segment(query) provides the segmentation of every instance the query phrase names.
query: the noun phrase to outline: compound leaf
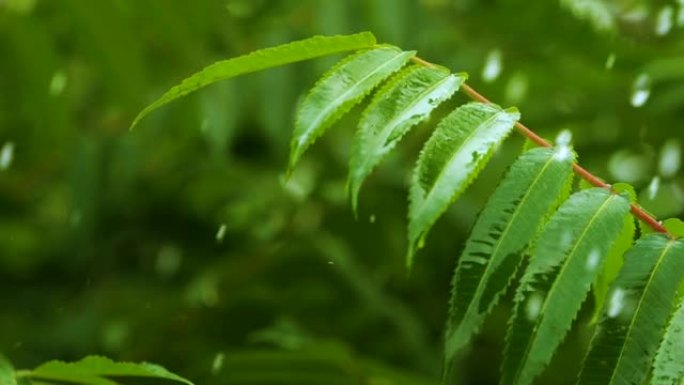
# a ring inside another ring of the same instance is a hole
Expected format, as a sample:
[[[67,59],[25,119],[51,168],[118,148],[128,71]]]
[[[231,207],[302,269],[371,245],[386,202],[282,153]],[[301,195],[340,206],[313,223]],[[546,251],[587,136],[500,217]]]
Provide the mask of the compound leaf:
[[[557,149],[536,148],[526,152],[517,159],[482,211],[473,229],[459,260],[453,277],[449,319],[447,326],[445,353],[445,369],[450,369],[456,353],[467,345],[473,334],[477,332],[485,318],[495,305],[517,271],[523,253],[535,236],[549,211],[557,207],[558,203],[570,188],[574,155],[566,146]]]
[[[115,362],[107,358],[98,356],[89,356],[77,362],[69,363],[58,361],[50,361],[29,372],[26,377],[44,382],[70,382],[80,384],[105,385],[114,385],[119,384],[121,378],[147,378],[170,381],[190,385],[194,385],[189,381],[168,371],[159,365],[148,363]]]
[[[660,233],[651,233],[636,242],[635,246],[626,254],[624,263],[617,278],[611,286],[601,320],[593,335],[591,345],[579,378],[579,385],[593,384],[610,385],[639,384],[644,382],[648,375],[660,341],[669,318],[679,285],[684,277],[684,240],[674,240]]]
[[[623,197],[601,188],[592,188],[575,193],[560,208],[545,227],[537,243],[529,265],[516,292],[514,313],[511,319],[503,365],[502,384],[529,385],[548,363],[569,329],[608,253],[612,244],[619,235],[630,209],[629,201]]]
[[[291,150],[288,170],[290,173],[305,150],[335,122],[359,102],[384,80],[404,66],[409,59],[415,55],[415,51],[403,51],[398,48],[390,46],[382,46],[377,48],[360,52],[345,58],[326,73],[313,87],[299,106],[297,113],[293,138],[291,142]]]
[[[654,366],[652,385],[676,385],[681,384],[684,378],[684,298],[682,298],[670,321],[656,356]]]
[[[356,34],[335,36],[317,36],[277,46],[255,51],[249,54],[230,59],[217,62],[208,66],[187,78],[177,85],[171,88],[155,101],[142,110],[133,121],[131,128],[135,127],[143,118],[153,111],[170,102],[215,82],[242,75],[247,73],[260,71],[269,68],[329,55],[372,47],[376,44],[376,39],[369,31]]]
[[[469,103],[458,108],[441,121],[423,148],[413,174],[410,191],[407,265],[411,268],[415,251],[423,245],[425,237],[433,224],[456,198],[463,192],[486,164],[496,148],[510,132],[520,116],[516,108],[504,110],[495,105],[479,103]]]
[[[465,74],[450,74],[446,69],[439,67],[425,67],[416,65],[410,67],[396,75],[388,84],[378,91],[373,100],[362,116],[357,134],[353,142],[348,183],[353,208],[356,213],[358,192],[364,180],[384,157],[393,149],[398,141],[415,125],[427,119],[431,111],[454,94],[467,77]]]

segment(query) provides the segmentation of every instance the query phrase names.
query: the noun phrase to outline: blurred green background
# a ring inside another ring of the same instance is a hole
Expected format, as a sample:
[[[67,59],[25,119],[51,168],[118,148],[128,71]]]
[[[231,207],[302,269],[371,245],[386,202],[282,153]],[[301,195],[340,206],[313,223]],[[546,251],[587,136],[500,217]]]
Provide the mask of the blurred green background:
[[[300,97],[336,58],[321,59],[218,83],[155,112],[131,133],[127,128],[137,112],[176,82],[214,61],[317,34],[339,34],[370,30],[383,42],[418,50],[421,57],[470,74],[469,83],[500,105],[520,107],[524,122],[551,140],[562,130],[571,130],[582,165],[609,181],[634,183],[643,205],[661,218],[683,216],[684,180],[679,166],[684,135],[684,5],[681,1],[361,0],[0,0],[0,350],[19,368],[33,367],[51,358],[73,360],[92,353],[123,360],[158,362],[200,384],[436,384],[441,370],[441,341],[452,268],[476,215],[524,141],[516,134],[504,145],[479,179],[432,231],[411,275],[404,269],[407,183],[416,156],[438,117],[467,99],[459,94],[434,115],[431,123],[416,128],[372,176],[362,191],[359,221],[354,219],[344,192],[350,143],[360,108],[355,109],[308,153],[289,182],[283,182],[294,109]],[[510,300],[498,307],[461,365],[462,384],[496,384]],[[590,303],[540,383],[569,384],[574,381],[589,333]]]

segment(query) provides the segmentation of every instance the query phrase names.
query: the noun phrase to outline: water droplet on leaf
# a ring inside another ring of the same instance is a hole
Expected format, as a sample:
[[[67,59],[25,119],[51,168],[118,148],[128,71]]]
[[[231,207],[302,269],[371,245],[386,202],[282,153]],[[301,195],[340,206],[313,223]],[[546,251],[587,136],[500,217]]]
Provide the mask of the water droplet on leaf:
[[[530,295],[530,297],[527,302],[525,306],[525,312],[526,318],[530,321],[536,320],[540,313],[543,302],[543,297],[540,293],[536,292]]]
[[[616,288],[611,295],[608,305],[607,314],[608,318],[614,318],[618,316],[625,306],[625,293],[624,289]]]

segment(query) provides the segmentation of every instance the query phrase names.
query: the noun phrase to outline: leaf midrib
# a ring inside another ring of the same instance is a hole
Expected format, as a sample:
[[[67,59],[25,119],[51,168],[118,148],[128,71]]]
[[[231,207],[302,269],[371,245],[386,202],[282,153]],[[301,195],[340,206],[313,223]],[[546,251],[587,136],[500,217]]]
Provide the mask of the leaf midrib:
[[[452,78],[457,79],[453,74],[448,74],[444,78],[440,79],[432,85],[423,91],[404,108],[402,110],[400,114],[389,121],[382,129],[380,135],[377,135],[374,139],[372,148],[384,147],[382,143],[385,140],[380,140],[387,138],[393,129],[400,123],[406,119],[399,119],[407,114],[407,112],[414,107],[428,95],[448,81]],[[368,166],[369,156],[364,158],[363,166]]]
[[[613,384],[620,365],[625,355],[625,347],[627,346],[627,342],[633,331],[634,324],[639,317],[639,315],[643,308],[643,302],[656,274],[671,247],[677,242],[673,240],[670,240],[659,256],[646,284],[638,302],[635,313],[631,320],[624,340],[625,342],[620,349],[619,355],[610,378],[609,384]]]
[[[559,279],[563,274],[569,264],[568,262],[573,257],[579,246],[583,242],[586,235],[600,214],[613,199],[616,198],[616,195],[611,194],[601,205],[591,218],[570,252],[564,260],[560,270],[557,275],[546,296],[543,304],[539,312],[539,317],[535,323],[535,326],[531,336],[535,336],[539,326],[544,318],[544,314],[549,303],[549,299],[558,287],[557,283]],[[523,364],[527,363],[531,348],[534,344],[534,338],[530,338],[530,342],[526,346],[522,362]],[[524,365],[520,365],[516,371],[514,384],[518,383]]]
[[[498,253],[503,242],[508,235],[513,223],[520,213],[522,211],[521,208],[526,202],[534,188],[539,182],[544,174],[552,163],[556,161],[552,154],[533,181],[529,188],[516,208],[514,214],[512,215],[500,237],[492,253],[491,252],[492,257],[491,261],[495,258],[493,258]],[[482,290],[479,290],[481,285],[478,285],[478,290],[468,306],[463,318],[465,320],[467,315],[471,313],[475,303],[475,299],[481,298],[482,294]],[[483,274],[483,278],[489,278],[493,267],[491,263],[488,263]]]
[[[453,153],[445,164],[448,165],[452,163],[454,159],[460,154],[460,150],[465,147],[466,143],[469,143],[474,136],[479,133],[483,126],[491,126],[491,122],[496,120],[501,114],[506,113],[506,112],[502,110],[500,111],[496,111],[492,116],[488,118],[472,130]],[[423,212],[425,205],[429,200],[434,192],[435,188],[441,181],[445,171],[448,167],[442,167],[430,189],[423,199],[424,200],[420,203],[420,207],[416,210],[416,216]]]
[[[393,57],[382,64],[372,71],[367,74],[356,82],[353,86],[348,89],[330,103],[319,113],[311,124],[307,128],[304,132],[304,134],[299,140],[300,145],[304,144],[310,135],[312,129],[320,125],[324,117],[327,116],[330,111],[338,107],[340,100],[343,100],[369,78],[379,72],[397,59],[402,57],[409,52],[405,51],[400,51]]]

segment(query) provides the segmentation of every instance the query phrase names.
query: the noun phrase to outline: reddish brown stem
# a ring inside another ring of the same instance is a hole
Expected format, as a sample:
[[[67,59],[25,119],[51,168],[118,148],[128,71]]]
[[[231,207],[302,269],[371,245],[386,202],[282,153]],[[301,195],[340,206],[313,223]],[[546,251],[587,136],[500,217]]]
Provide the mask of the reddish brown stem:
[[[658,220],[649,214],[641,207],[635,203],[631,203],[631,211],[634,215],[656,231],[667,235],[672,238],[674,237]],[[574,162],[573,167],[574,172],[594,186],[607,189],[613,192],[612,186],[606,183],[601,179],[582,167],[578,164]],[[544,147],[552,147],[551,143],[538,135],[521,123],[517,122],[515,126],[517,131],[538,145]],[[472,99],[483,103],[492,104],[488,99],[466,84],[462,84],[462,90]]]

